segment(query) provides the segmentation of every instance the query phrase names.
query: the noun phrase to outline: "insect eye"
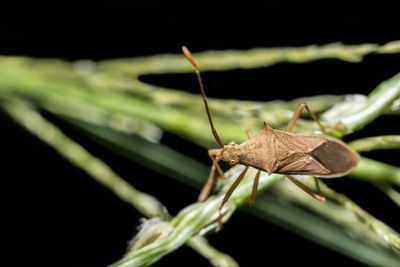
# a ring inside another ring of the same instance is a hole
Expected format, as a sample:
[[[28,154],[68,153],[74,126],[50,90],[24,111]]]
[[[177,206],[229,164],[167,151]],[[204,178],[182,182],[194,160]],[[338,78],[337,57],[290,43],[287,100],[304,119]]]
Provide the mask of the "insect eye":
[[[235,141],[231,141],[231,143],[230,141],[228,145],[236,145],[236,142]]]
[[[235,165],[236,163],[237,162],[233,159],[231,160],[230,160],[229,164],[231,165]]]

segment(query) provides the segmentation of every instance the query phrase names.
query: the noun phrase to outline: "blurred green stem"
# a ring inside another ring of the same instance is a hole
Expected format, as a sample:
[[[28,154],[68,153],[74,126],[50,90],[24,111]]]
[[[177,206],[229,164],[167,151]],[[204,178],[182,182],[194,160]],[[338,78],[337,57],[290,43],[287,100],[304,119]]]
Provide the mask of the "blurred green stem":
[[[377,187],[389,197],[395,203],[399,206],[400,206],[400,193],[394,189],[391,185],[385,184],[377,184]]]
[[[340,43],[333,43],[319,46],[315,45],[300,47],[258,48],[250,49],[245,51],[241,50],[209,51],[192,53],[199,67],[202,71],[221,71],[241,68],[246,69],[271,66],[271,65],[283,62],[302,63],[329,58],[333,58],[350,62],[360,62],[364,56],[373,53],[400,53],[400,41],[393,41],[383,45],[373,44],[347,45]],[[177,48],[178,55],[158,55],[122,60],[108,60],[100,63],[99,67],[101,71],[120,74],[149,74],[170,73],[193,72],[191,67],[182,56],[179,48]]]
[[[387,183],[394,184],[400,186],[400,168],[371,159],[364,157],[360,157],[360,159],[357,168],[350,173],[349,176],[362,180],[371,182],[372,183],[383,183],[383,184]]]
[[[351,147],[358,152],[367,152],[372,150],[385,149],[399,149],[400,147],[400,136],[398,135],[388,135],[384,136],[377,136],[364,138],[355,140],[347,144]]]
[[[381,83],[377,88],[372,91],[368,97],[366,105],[358,111],[341,118],[337,118],[337,122],[339,120],[344,124],[350,129],[354,131],[360,129],[372,121],[377,117],[383,113],[384,109],[388,107],[395,100],[400,96],[400,73],[393,77]]]

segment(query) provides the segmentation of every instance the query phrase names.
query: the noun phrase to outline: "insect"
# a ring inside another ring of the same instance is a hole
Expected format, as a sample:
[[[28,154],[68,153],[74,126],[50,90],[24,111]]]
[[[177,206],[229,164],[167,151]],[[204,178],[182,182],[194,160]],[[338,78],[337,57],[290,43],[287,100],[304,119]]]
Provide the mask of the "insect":
[[[183,45],[182,51],[193,67],[197,76],[202,96],[212,133],[220,148],[207,150],[212,161],[212,165],[208,179],[199,196],[199,201],[204,201],[210,193],[216,169],[223,178],[222,170],[217,163],[222,160],[227,162],[231,165],[241,164],[246,166],[242,172],[228,190],[220,206],[220,210],[244,177],[249,166],[258,169],[254,180],[252,192],[249,204],[254,205],[261,170],[270,174],[274,173],[283,174],[296,185],[311,196],[321,202],[325,202],[325,197],[322,196],[316,177],[327,178],[341,177],[347,174],[357,166],[358,160],[358,154],[340,140],[324,135],[296,134],[290,133],[304,107],[325,135],[329,132],[320,122],[304,102],[298,106],[284,131],[274,129],[265,123],[263,128],[255,137],[247,130],[249,139],[240,145],[232,141],[224,145],[215,129],[209,109],[200,72],[189,50]],[[313,175],[316,186],[317,193],[293,177],[292,174],[303,175]]]

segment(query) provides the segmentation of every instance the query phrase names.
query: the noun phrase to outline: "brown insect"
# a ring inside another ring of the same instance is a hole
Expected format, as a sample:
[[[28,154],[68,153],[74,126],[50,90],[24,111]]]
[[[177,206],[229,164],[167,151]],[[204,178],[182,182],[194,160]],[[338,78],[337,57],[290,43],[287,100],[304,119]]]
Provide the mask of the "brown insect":
[[[336,125],[327,131],[305,103],[300,104],[297,108],[287,126],[285,131],[276,130],[264,123],[264,128],[254,138],[248,130],[247,134],[250,139],[239,145],[232,141],[227,145],[224,145],[214,127],[207,101],[199,69],[194,61],[190,52],[184,45],[181,50],[195,69],[209,122],[215,139],[221,148],[215,149],[210,149],[208,153],[213,162],[208,179],[199,196],[199,201],[204,201],[208,196],[211,190],[214,178],[215,170],[223,177],[223,172],[217,163],[221,160],[228,162],[231,165],[242,164],[246,166],[245,168],[228,190],[222,202],[221,207],[225,204],[244,176],[249,166],[258,169],[254,182],[250,201],[250,205],[254,204],[260,173],[260,171],[264,171],[270,174],[274,173],[283,174],[293,182],[297,186],[316,199],[321,202],[325,202],[325,198],[321,194],[318,182],[315,176],[323,178],[333,178],[343,176],[347,174],[357,166],[358,158],[358,154],[345,144],[339,140],[325,135],[297,134],[290,133],[302,111],[305,108],[324,134],[335,128]],[[314,176],[317,192],[316,192],[291,176],[292,174],[305,175],[310,175]]]

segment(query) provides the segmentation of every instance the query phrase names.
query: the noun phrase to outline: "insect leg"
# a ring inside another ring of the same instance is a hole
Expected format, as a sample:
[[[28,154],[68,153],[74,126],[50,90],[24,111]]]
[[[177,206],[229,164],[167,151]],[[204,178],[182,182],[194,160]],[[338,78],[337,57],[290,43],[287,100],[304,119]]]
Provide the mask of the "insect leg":
[[[255,177],[252,189],[251,199],[250,197],[249,204],[250,206],[254,206],[258,187],[259,179],[261,171],[259,170],[258,170]]]
[[[207,182],[204,186],[198,198],[198,201],[202,202],[205,201],[210,193],[211,189],[213,184],[216,165],[221,158],[220,156],[217,156],[213,161],[210,172]]]
[[[317,194],[322,196],[322,195],[318,181],[318,179],[314,176],[313,176],[317,191]]]
[[[232,194],[233,192],[237,187],[245,175],[248,169],[248,166],[245,167],[245,168],[234,182],[229,189],[225,195],[223,201],[222,201],[220,209],[222,208],[222,207],[228,200]]]
[[[324,201],[325,203],[325,197],[319,194],[320,193],[319,186],[317,187],[318,193],[316,193],[310,188],[305,185],[293,177],[294,176],[289,175],[285,175],[286,177],[301,189],[317,200],[323,203]]]
[[[299,104],[294,113],[285,130],[287,132],[291,132],[292,129],[300,115],[303,109],[306,108],[306,109],[312,118],[318,125],[323,133],[327,134],[328,132],[322,124],[321,124],[319,120],[313,113],[310,109],[307,104],[303,103],[302,103],[300,104]]]
[[[222,179],[225,179],[224,173],[222,169],[219,165],[217,161],[216,166],[217,170],[219,174]],[[212,156],[216,155],[216,151],[212,149],[210,149],[209,151],[208,149],[208,154],[212,161],[214,162],[214,157]],[[219,153],[219,148],[218,151]]]
[[[327,129],[326,130],[327,133],[329,133],[334,130],[339,128],[339,130],[342,125],[342,123],[343,122],[339,121],[332,126]]]
[[[261,171],[259,170],[258,170],[255,177],[252,189],[252,192],[251,197],[249,201],[249,206],[254,206],[258,187],[259,179]],[[247,128],[246,133],[249,139],[253,137],[252,132],[248,129]]]
[[[222,225],[221,219],[222,215],[221,211],[223,206],[228,200],[241,181],[244,177],[248,169],[248,166],[245,167],[245,168],[234,182],[228,190],[223,199],[218,211],[219,213],[218,221],[219,227],[220,229]]]

